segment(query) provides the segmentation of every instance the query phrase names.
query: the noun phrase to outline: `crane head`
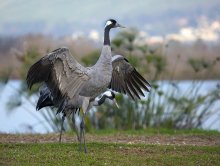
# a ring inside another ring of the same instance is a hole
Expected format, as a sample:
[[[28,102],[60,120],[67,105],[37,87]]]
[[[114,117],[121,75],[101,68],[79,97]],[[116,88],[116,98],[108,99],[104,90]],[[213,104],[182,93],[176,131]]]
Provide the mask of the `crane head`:
[[[103,96],[105,96],[114,102],[118,109],[120,108],[115,98],[115,93],[112,91],[108,91],[104,92]]]
[[[117,22],[117,21],[113,19],[110,19],[106,21],[105,28],[107,27],[111,28],[115,28],[120,27],[121,28],[125,28],[125,27],[118,23]]]

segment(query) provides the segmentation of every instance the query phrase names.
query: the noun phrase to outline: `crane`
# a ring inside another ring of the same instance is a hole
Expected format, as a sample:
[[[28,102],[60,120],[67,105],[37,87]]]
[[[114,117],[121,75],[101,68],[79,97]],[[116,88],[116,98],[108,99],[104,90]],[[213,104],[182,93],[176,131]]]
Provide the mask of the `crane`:
[[[104,29],[104,43],[102,48],[100,57],[94,65],[90,67],[85,67],[82,65],[73,57],[68,48],[64,47],[59,48],[46,55],[31,66],[27,74],[27,84],[30,90],[33,84],[44,82],[49,89],[53,98],[54,104],[58,109],[58,113],[62,112],[70,106],[76,108],[81,107],[83,111],[80,134],[80,150],[83,142],[84,144],[84,151],[87,152],[85,140],[85,127],[84,118],[91,105],[95,98],[104,92],[108,89],[111,89],[117,92],[127,94],[134,100],[144,95],[143,90],[149,91],[150,85],[148,81],[142,77],[132,65],[128,61],[128,60],[121,55],[112,56],[109,35],[111,29],[119,27],[124,28],[124,26],[120,25],[115,19],[110,19],[106,21]],[[79,98],[83,98],[82,103],[79,103]]]

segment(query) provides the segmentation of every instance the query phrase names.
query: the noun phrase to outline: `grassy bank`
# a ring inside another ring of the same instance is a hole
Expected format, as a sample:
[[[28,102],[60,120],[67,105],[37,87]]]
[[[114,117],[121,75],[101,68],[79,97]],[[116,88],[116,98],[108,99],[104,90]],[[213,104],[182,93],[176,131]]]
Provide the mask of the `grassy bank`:
[[[220,136],[220,132],[216,130],[212,130],[194,129],[185,129],[187,130],[182,129],[178,130],[179,129],[165,128],[145,128],[147,129],[131,130],[117,130],[113,129],[97,130],[90,130],[89,132],[90,134],[103,135],[114,135],[118,134],[129,135],[149,135],[149,136],[157,134],[162,135],[216,135]],[[73,134],[71,131],[69,134]]]
[[[79,153],[78,148],[78,144],[74,143],[48,143],[40,144],[18,143],[14,144],[6,143],[0,143],[0,165],[220,165],[220,146],[191,146],[187,145],[183,146],[173,145],[155,145],[135,144],[133,145],[116,143],[88,143],[88,147],[89,151],[88,154]]]
[[[59,133],[39,135],[41,134],[0,134],[0,165],[127,165],[206,165],[220,165],[220,134],[218,131],[190,130],[178,130],[159,128],[146,128],[148,129],[123,131],[115,130],[100,130],[87,132],[86,137],[88,150],[87,154],[79,152],[79,146],[76,139],[76,135],[72,133],[64,133],[62,143],[58,143],[58,139]]]

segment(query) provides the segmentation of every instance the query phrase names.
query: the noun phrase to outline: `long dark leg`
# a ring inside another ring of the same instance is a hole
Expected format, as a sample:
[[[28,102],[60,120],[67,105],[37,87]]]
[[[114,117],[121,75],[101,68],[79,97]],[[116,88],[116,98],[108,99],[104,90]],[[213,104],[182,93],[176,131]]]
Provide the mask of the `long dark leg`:
[[[84,122],[83,117],[80,124],[80,151],[82,151],[82,133],[84,126]]]
[[[84,148],[84,152],[87,153],[87,150],[85,138],[85,123],[84,123],[83,132],[82,130],[83,134],[83,138]],[[84,120],[82,121],[84,122]]]
[[[83,101],[82,108],[83,110],[83,114],[80,126],[80,150],[82,150],[82,139],[83,137],[84,151],[86,154],[87,152],[87,151],[85,139],[85,124],[84,120],[86,119],[84,119],[86,114],[89,109],[90,99],[89,97],[85,97]]]
[[[61,143],[62,132],[64,129],[64,127],[63,126],[66,115],[65,112],[62,117],[61,126],[60,134],[59,141]]]
[[[80,142],[79,130],[80,130],[77,126],[76,122],[74,121],[76,120],[75,117],[77,113],[79,117],[80,108],[79,108],[77,109],[76,110],[72,112],[72,122],[76,132],[77,136],[77,140]]]
[[[85,124],[84,120],[85,114],[83,114],[82,120],[80,126],[80,151],[82,151],[82,138],[83,140],[84,148],[84,152],[87,153],[86,143],[85,138]]]
[[[79,146],[79,150],[82,151],[82,132],[83,124],[82,123],[83,119],[80,124],[80,130],[79,137],[79,141],[80,145]]]

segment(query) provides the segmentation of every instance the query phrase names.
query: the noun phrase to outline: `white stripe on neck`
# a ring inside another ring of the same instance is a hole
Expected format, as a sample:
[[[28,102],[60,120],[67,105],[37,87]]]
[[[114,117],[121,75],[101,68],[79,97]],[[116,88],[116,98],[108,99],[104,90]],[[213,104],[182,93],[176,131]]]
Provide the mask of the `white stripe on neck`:
[[[111,21],[107,21],[105,27],[111,24],[113,23]]]
[[[111,91],[107,91],[102,94],[105,95],[109,97],[112,97]]]

